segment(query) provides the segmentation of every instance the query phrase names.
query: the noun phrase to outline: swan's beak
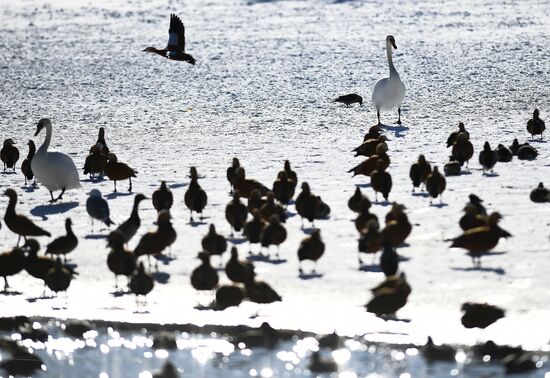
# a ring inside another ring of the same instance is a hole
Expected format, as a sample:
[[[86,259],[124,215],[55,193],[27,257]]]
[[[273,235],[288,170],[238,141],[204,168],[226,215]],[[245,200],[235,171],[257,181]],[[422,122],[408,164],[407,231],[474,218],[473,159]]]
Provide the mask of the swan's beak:
[[[397,48],[396,44],[394,40],[392,40],[391,43],[394,49],[398,49]]]

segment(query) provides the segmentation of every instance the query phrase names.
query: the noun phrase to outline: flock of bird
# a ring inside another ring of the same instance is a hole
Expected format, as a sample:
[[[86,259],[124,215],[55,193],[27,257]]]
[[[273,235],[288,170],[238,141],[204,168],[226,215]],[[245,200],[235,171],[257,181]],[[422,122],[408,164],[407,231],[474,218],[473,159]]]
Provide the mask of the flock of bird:
[[[302,262],[309,260],[315,263],[323,256],[325,249],[320,230],[315,228],[315,220],[329,218],[331,209],[311,188],[307,182],[302,182],[298,193],[298,176],[287,160],[271,186],[267,186],[246,176],[246,170],[235,157],[226,172],[232,195],[225,208],[225,217],[231,228],[231,236],[239,232],[249,243],[249,254],[253,253],[253,245],[259,245],[259,254],[266,254],[270,259],[273,247],[278,259],[279,246],[288,238],[285,223],[289,206],[293,206],[302,219],[310,222],[313,232],[302,240],[297,250],[300,274],[304,274]],[[381,250],[380,265],[386,279],[372,290],[372,298],[366,305],[367,311],[383,317],[392,316],[406,304],[411,288],[399,266],[398,249],[413,231],[404,205],[394,202],[382,223],[369,210],[373,203],[358,187],[348,203],[349,208],[358,215],[354,222],[358,233],[359,265],[363,265],[361,254],[375,254]],[[168,252],[177,239],[170,211],[174,202],[173,195],[164,180],[151,196],[154,208],[158,211],[157,228],[144,234],[132,251],[127,248],[140,227],[139,203],[150,198],[143,194],[136,194],[130,217],[107,235],[109,252],[105,264],[115,277],[115,284],[118,289],[118,275],[127,277],[129,290],[138,297],[150,293],[154,287],[151,258],[159,258]],[[67,290],[77,271],[66,264],[66,257],[78,247],[78,240],[73,232],[71,218],[66,219],[66,234],[48,243],[44,255],[39,255],[40,247],[36,237],[52,235],[24,215],[16,212],[17,192],[11,188],[3,192],[9,199],[4,218],[5,227],[18,236],[17,246],[10,251],[0,254],[0,273],[8,289],[8,277],[25,270],[55,293]],[[213,223],[202,240],[202,250],[197,257],[201,262],[190,275],[191,285],[200,292],[215,292],[215,299],[210,306],[217,309],[237,306],[244,300],[260,303],[280,302],[283,298],[267,283],[257,279],[253,262],[240,259],[235,245],[230,248],[230,258],[223,269],[232,284],[219,286],[219,274],[210,261],[213,256],[221,257],[228,248],[227,238],[216,231]],[[370,128],[363,141],[353,152],[367,159],[349,170],[355,176],[368,176],[377,202],[379,194],[389,202],[393,184],[391,173],[387,170],[391,162],[380,116],[380,109],[397,107],[399,118],[396,123],[401,124],[401,104],[406,90],[393,64],[392,50],[397,48],[394,36],[387,36],[386,45],[390,76],[376,83],[371,97],[377,111],[378,124]],[[46,136],[38,150],[33,141],[28,141],[29,153],[20,166],[26,184],[34,179],[49,191],[52,203],[61,200],[66,190],[80,188],[79,172],[71,158],[64,153],[48,151],[52,137],[52,123],[46,117],[38,122],[35,137],[45,130]],[[459,175],[474,155],[474,149],[464,124],[460,123],[457,131],[451,133],[446,143],[451,150],[449,162],[443,165],[443,172],[421,155],[410,169],[412,191],[425,189],[432,199],[441,198],[446,188],[445,176]],[[487,213],[480,198],[472,194],[464,209],[465,214],[458,222],[465,233],[451,240],[451,247],[464,248],[479,265],[481,256],[494,248],[502,237],[511,237],[510,233],[497,226],[501,216],[498,212]],[[97,141],[90,149],[82,170],[92,178],[105,176],[112,181],[116,193],[118,181],[128,180],[128,191],[132,192],[132,180],[138,173],[109,150],[105,137],[105,130],[100,128]],[[496,162],[509,162],[516,156],[520,159],[535,159],[537,150],[527,143],[520,144],[516,138],[509,148],[499,144],[495,151],[487,141],[478,158],[485,174],[491,174]],[[161,50],[149,46],[144,50],[167,58],[195,64],[194,58],[185,52],[185,30],[180,18],[171,14],[168,46]],[[208,202],[208,195],[202,187],[196,166],[190,168],[190,180],[184,199],[192,223],[194,215],[200,217]],[[490,305],[470,303],[463,305],[465,327],[485,327],[504,315],[503,311]],[[108,227],[112,225],[108,202],[97,189],[92,189],[86,202],[86,209],[92,221],[98,221]],[[13,138],[4,141],[0,154],[5,170],[15,170],[20,155]],[[536,109],[526,128],[532,136],[543,134],[545,126]],[[533,202],[545,202],[549,200],[548,192],[542,183],[530,193]],[[364,102],[360,95],[350,94],[334,100],[347,105]],[[148,269],[144,263],[145,257],[148,261]]]

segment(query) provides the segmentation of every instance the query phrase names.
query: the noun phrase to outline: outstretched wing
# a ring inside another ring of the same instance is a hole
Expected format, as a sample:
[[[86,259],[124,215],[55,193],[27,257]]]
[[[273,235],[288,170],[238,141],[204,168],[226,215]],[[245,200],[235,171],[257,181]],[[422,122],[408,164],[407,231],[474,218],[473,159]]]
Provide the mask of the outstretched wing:
[[[168,51],[185,51],[185,29],[183,24],[179,17],[175,14],[171,14],[170,19],[169,38],[167,48]]]

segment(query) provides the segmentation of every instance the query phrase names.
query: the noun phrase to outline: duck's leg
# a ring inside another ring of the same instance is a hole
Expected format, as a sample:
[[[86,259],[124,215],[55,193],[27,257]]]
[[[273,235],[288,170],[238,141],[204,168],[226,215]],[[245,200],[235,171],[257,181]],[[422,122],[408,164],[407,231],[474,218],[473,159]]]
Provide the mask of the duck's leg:
[[[395,123],[400,125],[402,124],[401,119],[401,110],[399,106],[398,109],[398,121]]]
[[[128,190],[131,194],[132,190],[132,186],[131,177],[129,177],[129,188]]]
[[[116,185],[116,180],[114,180],[114,192],[116,193],[117,192]]]
[[[299,261],[299,273],[302,274],[303,274],[302,263],[303,262]]]
[[[17,245],[18,247],[20,242],[21,236],[22,235],[18,235],[18,239],[16,247]]]
[[[7,292],[7,290],[9,287],[9,285],[7,280],[7,276],[2,277],[4,278],[5,285],[4,286],[4,290],[2,291]]]

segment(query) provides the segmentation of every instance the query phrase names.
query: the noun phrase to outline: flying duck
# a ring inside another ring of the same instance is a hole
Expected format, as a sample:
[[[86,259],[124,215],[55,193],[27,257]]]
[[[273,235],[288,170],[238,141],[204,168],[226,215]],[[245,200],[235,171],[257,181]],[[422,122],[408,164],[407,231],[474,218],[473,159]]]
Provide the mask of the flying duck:
[[[320,229],[315,229],[309,237],[307,237],[301,241],[298,251],[299,267],[299,272],[303,273],[302,265],[302,261],[307,260],[314,261],[315,265],[311,272],[315,274],[316,270],[317,262],[324,253],[325,249],[325,245],[321,239],[320,233]]]
[[[15,172],[15,165],[19,158],[19,150],[14,145],[15,143],[12,138],[9,138],[4,140],[2,149],[0,149],[0,158],[4,164],[4,172],[6,168],[11,169]]]
[[[527,130],[532,136],[533,139],[535,135],[540,135],[542,140],[542,135],[545,129],[545,122],[541,119],[539,117],[539,110],[535,109],[533,113],[533,118],[527,122]]]
[[[340,96],[334,99],[333,101],[345,104],[347,108],[348,107],[354,103],[359,103],[360,107],[361,105],[362,107],[363,99],[360,95],[353,93],[354,94],[349,94]]]
[[[154,47],[148,47],[141,51],[146,52],[151,52],[172,60],[181,61],[185,61],[195,66],[195,59],[190,55],[185,52],[185,29],[183,23],[177,15],[171,13],[170,18],[169,38],[167,46],[163,49],[158,49]]]
[[[17,202],[17,194],[14,189],[9,188],[5,190],[4,195],[9,198],[9,202],[5,212],[4,221],[7,227],[13,232],[19,236],[17,244],[19,246],[20,238],[23,237],[25,241],[28,236],[51,236],[50,233],[34,224],[31,220],[24,216],[16,213],[15,209]]]
[[[28,143],[29,149],[29,151],[27,156],[25,160],[22,162],[21,167],[21,171],[23,174],[25,178],[25,185],[27,185],[27,181],[29,181],[33,179],[34,178],[34,174],[31,167],[31,163],[36,151],[36,148],[34,142],[30,139]]]
[[[110,218],[110,213],[109,206],[107,202],[102,196],[101,192],[97,189],[92,189],[86,202],[86,209],[88,214],[91,218],[92,231],[93,233],[93,223],[95,219],[100,221],[109,227],[112,224],[114,224]]]
[[[197,171],[195,167],[190,167],[190,173],[191,181],[187,190],[184,197],[184,201],[191,214],[190,218],[190,222],[193,222],[193,211],[198,212],[202,220],[202,212],[207,204],[207,195],[198,182],[198,175]]]
[[[127,191],[132,192],[132,183],[131,178],[136,176],[138,172],[133,169],[126,164],[118,161],[118,159],[116,155],[110,152],[107,156],[108,160],[107,164],[105,168],[105,173],[109,179],[114,182],[114,192],[117,192],[116,185],[116,181],[119,181],[129,179],[129,187]]]
[[[162,210],[170,210],[172,206],[173,202],[173,196],[171,190],[166,186],[166,181],[162,180],[159,189],[155,190],[152,196],[152,202],[154,207],[158,212]]]
[[[409,172],[409,176],[411,180],[413,185],[413,190],[412,188],[413,194],[415,189],[425,184],[426,180],[431,173],[432,169],[430,163],[427,162],[425,157],[422,153],[418,157],[417,162],[412,165]]]
[[[72,222],[70,218],[67,218],[65,222],[66,235],[59,237],[55,239],[47,245],[46,254],[57,255],[63,255],[65,262],[66,260],[66,255],[71,252],[76,248],[78,244],[78,240],[72,229]]]
[[[243,228],[245,224],[248,215],[248,211],[246,206],[240,201],[240,192],[236,189],[233,194],[233,199],[226,205],[225,214],[226,219],[232,227],[231,228],[231,235],[233,235],[233,230],[240,232]]]

